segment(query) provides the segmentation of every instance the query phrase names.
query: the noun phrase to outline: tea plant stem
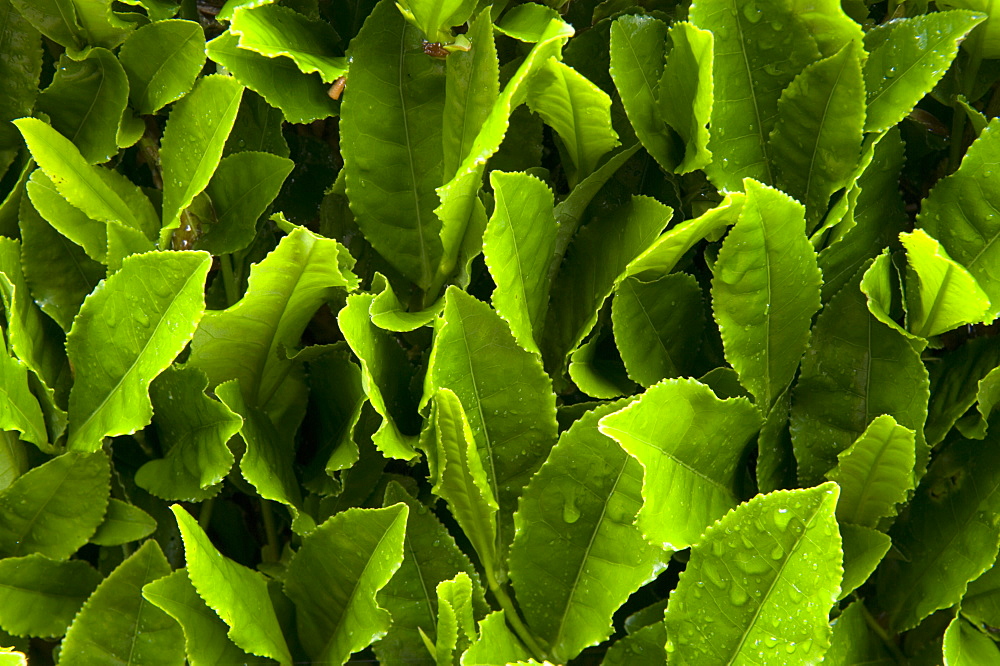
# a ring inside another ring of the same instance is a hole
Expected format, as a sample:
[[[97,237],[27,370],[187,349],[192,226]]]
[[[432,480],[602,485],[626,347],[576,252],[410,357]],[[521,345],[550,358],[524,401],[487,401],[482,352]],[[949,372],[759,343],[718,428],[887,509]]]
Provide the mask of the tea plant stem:
[[[869,627],[882,641],[887,650],[890,652],[896,662],[900,664],[904,664],[908,662],[906,657],[880,624],[875,619],[870,613],[866,607],[862,604],[861,608],[864,619]]]
[[[266,546],[264,550],[263,559],[267,562],[278,561],[278,555],[280,551],[278,543],[273,515],[270,504],[266,499],[260,497],[261,512],[265,530],[266,540]]]
[[[954,107],[951,132],[951,143],[949,157],[949,169],[951,173],[957,170],[964,154],[964,138],[966,119],[966,113],[964,109],[960,108],[956,99]],[[973,45],[967,68],[962,77],[962,91],[966,98],[967,103],[971,105],[973,101],[972,89],[982,62],[981,50]]]
[[[214,502],[215,498],[210,498],[201,504],[198,520],[199,525],[202,529],[207,531],[207,529],[210,523],[214,506]]]
[[[489,587],[505,612],[506,619],[518,637],[531,653],[534,658],[539,661],[544,661],[546,656],[534,637],[522,621],[511,599],[502,586],[491,572],[487,570],[487,579]]]
[[[222,271],[223,283],[226,295],[227,302],[230,306],[239,300],[235,283],[235,278],[232,263],[232,256],[228,254],[220,256],[220,262]]]

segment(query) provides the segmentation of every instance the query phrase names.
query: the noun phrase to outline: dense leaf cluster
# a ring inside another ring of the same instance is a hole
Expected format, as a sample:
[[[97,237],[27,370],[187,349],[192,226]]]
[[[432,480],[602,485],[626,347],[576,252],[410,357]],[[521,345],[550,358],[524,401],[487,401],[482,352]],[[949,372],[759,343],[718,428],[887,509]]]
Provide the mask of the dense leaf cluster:
[[[1000,548],[1000,350],[992,323],[1000,312],[1000,8],[992,1],[751,0],[514,2],[475,0],[0,0],[0,327],[0,647],[0,663],[173,665],[343,663],[355,657],[390,664],[951,664],[1000,663],[1000,569],[992,568]]]

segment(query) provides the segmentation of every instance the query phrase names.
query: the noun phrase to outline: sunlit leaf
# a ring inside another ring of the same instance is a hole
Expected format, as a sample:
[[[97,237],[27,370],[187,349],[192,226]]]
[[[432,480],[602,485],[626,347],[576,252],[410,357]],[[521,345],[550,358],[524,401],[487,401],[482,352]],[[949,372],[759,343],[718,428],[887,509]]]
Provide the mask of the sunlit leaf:
[[[707,126],[711,117],[714,95],[713,67],[714,59],[714,35],[709,31],[700,29],[687,22],[679,22],[671,25],[668,34],[673,46],[666,59],[666,63],[659,84],[658,108],[663,120],[675,130],[685,144],[684,160],[675,168],[677,172],[682,174],[706,167],[713,158],[708,146],[710,136]]]
[[[230,32],[239,37],[238,47],[272,58],[283,56],[292,59],[301,71],[306,74],[319,73],[324,82],[331,83],[346,73],[348,65],[346,57],[334,54],[332,46],[337,41],[335,32],[328,23],[309,18],[292,9],[274,4],[268,4],[250,8],[242,8],[234,12],[230,26]]]
[[[205,62],[204,32],[196,22],[184,20],[166,20],[149,24],[131,33],[122,46],[119,57],[129,81],[129,98],[138,113],[147,114],[155,113],[167,104],[178,99],[190,91]]]

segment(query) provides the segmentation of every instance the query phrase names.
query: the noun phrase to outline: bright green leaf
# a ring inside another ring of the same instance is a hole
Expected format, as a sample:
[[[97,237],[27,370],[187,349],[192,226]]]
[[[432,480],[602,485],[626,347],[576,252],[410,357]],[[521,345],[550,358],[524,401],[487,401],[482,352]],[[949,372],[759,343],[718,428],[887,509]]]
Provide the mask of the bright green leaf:
[[[582,393],[600,399],[611,399],[633,394],[638,387],[630,378],[613,342],[611,333],[605,326],[571,354],[567,373]]]
[[[142,590],[143,597],[175,619],[181,627],[184,633],[187,658],[192,666],[219,666],[230,663],[252,664],[272,662],[252,657],[237,647],[227,637],[227,626],[212,609],[207,606],[191,583],[186,570],[182,568],[168,575],[146,584]]]
[[[965,593],[967,584],[993,565],[1000,543],[1000,532],[994,518],[1000,506],[1000,450],[993,443],[997,439],[994,432],[986,441],[961,440],[949,447],[947,455],[939,457],[918,488],[906,516],[896,521],[889,535],[903,557],[884,560],[878,573],[877,604],[888,616],[889,631],[895,632],[910,629],[933,612],[956,604]]]
[[[690,561],[670,599],[665,616],[668,659],[682,663],[751,663],[766,664],[813,663],[820,661],[830,642],[829,612],[838,595],[842,570],[841,542],[834,513],[838,492],[835,483],[813,488],[760,495],[730,512],[706,532],[703,542],[692,548]]]
[[[865,132],[882,132],[900,122],[935,85],[949,68],[958,51],[958,45],[965,35],[984,19],[984,15],[962,10],[935,12],[889,22],[868,33],[865,39],[870,55],[864,66],[865,88],[867,92],[867,113]]]
[[[585,647],[604,641],[613,632],[609,619],[633,591],[652,579],[663,565],[660,548],[647,543],[639,529],[632,524],[642,504],[643,465],[598,430],[598,420],[624,406],[622,401],[601,406],[580,418],[561,437],[548,458],[525,489],[515,516],[516,535],[510,551],[510,572],[519,605],[533,634],[546,643],[551,660],[562,664],[578,655]]]
[[[48,116],[53,127],[76,145],[89,164],[105,163],[118,152],[117,134],[128,98],[129,84],[126,74],[118,60],[110,51],[102,48],[90,49],[86,58],[77,61],[62,55],[51,84],[39,94],[37,108]]]
[[[806,23],[787,0],[760,0],[751,3],[738,0],[694,2],[689,13],[691,23],[699,28],[712,31],[714,37],[715,57],[713,69],[715,86],[711,120],[711,137],[708,145],[714,159],[705,169],[712,182],[720,189],[741,190],[744,178],[749,177],[766,184],[775,183],[768,139],[778,119],[778,101],[781,94],[805,66],[820,58],[817,44]]]
[[[71,625],[61,646],[59,664],[84,666],[100,662],[147,664],[151,666],[180,666],[184,664],[183,635],[179,626],[171,617],[144,599],[141,592],[144,585],[170,573],[170,567],[156,540],[148,540],[112,572],[99,586],[83,606]]]
[[[920,228],[910,233],[900,233],[900,240],[907,252],[907,259],[911,273],[907,273],[907,325],[913,333],[922,337],[931,337],[965,324],[993,321],[991,312],[1000,308],[991,306],[990,299],[977,283],[975,277],[960,264],[952,260],[938,242]]]
[[[409,16],[414,23],[423,33],[426,39],[431,42],[445,43],[452,42],[451,27],[461,25],[467,21],[476,7],[476,0],[402,0],[398,3],[399,9]]]
[[[424,389],[425,400],[441,388],[448,388],[458,397],[468,419],[492,495],[500,507],[498,518],[502,546],[513,538],[513,514],[523,487],[542,463],[556,439],[555,400],[549,377],[545,375],[538,357],[520,348],[502,319],[485,304],[455,288],[448,288],[443,323],[437,330]]]
[[[530,657],[529,653],[513,632],[507,627],[504,610],[491,613],[479,622],[479,634],[478,638],[462,657],[461,662],[463,666],[505,666],[510,663]]]
[[[233,78],[213,74],[199,80],[191,91],[173,107],[161,143],[160,155],[162,163],[163,191],[163,229],[161,233],[161,245],[166,233],[178,226],[181,213],[208,184],[219,163],[225,143],[235,121],[244,88]]]
[[[268,592],[266,579],[261,573],[247,568],[225,557],[216,550],[194,518],[178,505],[172,505],[171,509],[175,515],[184,543],[188,576],[201,598],[229,627],[228,636],[239,647],[252,654],[274,658],[284,666],[290,665],[292,661]]]
[[[362,649],[384,633],[389,624],[389,614],[375,603],[376,593],[386,585],[402,561],[408,509],[404,503],[381,509],[350,509],[333,516],[305,538],[287,567],[284,583],[286,593],[295,605],[300,640],[312,659],[329,663],[344,663],[352,652]]]
[[[532,2],[518,5],[505,12],[496,25],[496,29],[500,32],[523,42],[536,43],[542,40],[544,32],[550,25],[552,20],[561,20],[560,14],[550,7]]]
[[[0,429],[7,431],[17,431],[24,440],[35,444],[44,451],[51,451],[43,414],[37,398],[30,392],[27,366],[8,352],[5,345],[0,345]]]
[[[811,319],[820,306],[820,287],[822,279],[812,247],[805,235],[804,208],[781,192],[746,180],[747,197],[738,221],[729,233],[719,253],[713,281],[713,310],[723,341],[727,360],[739,372],[741,381],[751,392],[762,409],[769,411],[777,398],[792,380],[808,342]]]
[[[666,645],[667,637],[665,624],[661,621],[654,624],[646,626],[614,642],[601,662],[601,666],[660,666],[666,663],[667,659]]]
[[[292,59],[301,71],[306,74],[319,73],[324,82],[331,83],[347,72],[348,64],[346,58],[334,54],[332,47],[337,41],[336,33],[329,23],[309,18],[289,8],[273,4],[269,4],[251,8],[241,8],[234,12],[229,31],[239,37],[238,47],[272,58],[283,56]]]
[[[648,387],[663,379],[690,375],[697,352],[701,347],[705,324],[705,312],[701,289],[693,277],[686,274],[670,274],[647,283],[635,277],[627,278],[618,285],[612,307],[612,317],[616,344],[631,378],[643,386]]]
[[[460,572],[452,579],[440,582],[436,587],[438,606],[438,626],[435,650],[437,664],[453,664],[477,636],[474,624],[473,607],[473,592],[472,581],[466,572]]]
[[[922,474],[928,457],[923,434],[923,425],[926,420],[929,382],[926,369],[919,355],[903,335],[879,322],[868,310],[865,296],[858,287],[862,275],[860,270],[851,282],[835,295],[819,316],[813,329],[810,346],[803,359],[799,380],[794,388],[790,427],[800,482],[808,484],[818,480],[837,463],[837,454],[850,446],[877,416],[888,413],[900,425],[916,431],[916,475]]]
[[[974,30],[962,45],[974,56],[993,59],[1000,57],[1000,23],[997,19],[999,9],[996,0],[941,0],[935,3],[939,9],[964,8],[986,14],[990,17]]]
[[[996,167],[996,156],[1000,148],[1000,120],[994,118],[977,140],[970,146],[957,171],[939,181],[922,203],[918,223],[926,232],[941,243],[948,255],[969,271],[992,302],[991,315],[1000,310],[1000,277],[998,248],[994,242],[1000,234],[1000,188],[1000,171]]]
[[[862,435],[848,448],[838,454],[839,462],[825,477],[840,484],[841,495],[836,514],[841,521],[876,528],[881,518],[895,516],[897,504],[904,501],[914,486],[915,438],[913,431],[898,424],[892,416],[882,415],[873,420]]]
[[[100,574],[83,560],[56,561],[35,553],[24,557],[13,557],[0,560],[0,578],[3,582],[0,592],[0,628],[13,635],[46,637],[63,635],[73,618],[101,580]]]
[[[43,170],[36,169],[26,184],[26,190],[32,206],[43,219],[61,234],[81,247],[91,259],[104,263],[107,259],[107,223],[92,219],[79,209],[68,202]]]
[[[102,546],[114,546],[140,540],[152,534],[156,529],[157,523],[150,515],[141,509],[131,504],[111,497],[103,521],[98,527],[96,531],[90,538],[90,542]]]
[[[775,128],[770,137],[768,149],[776,171],[777,185],[806,206],[809,232],[813,229],[826,212],[832,194],[850,184],[859,158],[865,114],[864,86],[861,61],[864,53],[859,43],[853,42],[834,55],[807,66],[783,92],[778,102],[778,114]]]
[[[430,324],[437,318],[444,306],[444,297],[438,298],[431,306],[417,312],[409,312],[397,296],[388,280],[380,273],[376,273],[372,281],[372,291],[379,292],[371,302],[369,313],[372,323],[384,330],[398,332],[409,332]]]
[[[871,263],[865,271],[859,287],[866,297],[869,310],[876,319],[907,337],[917,351],[922,351],[927,345],[927,340],[906,330],[896,319],[902,319],[906,308],[901,298],[903,289],[900,283],[902,277],[894,263],[888,248]],[[919,242],[930,238],[929,237],[916,241],[924,250],[922,269],[929,264],[932,268],[936,267],[947,271],[954,267],[954,263],[936,264],[942,257],[934,252],[941,247],[932,239],[925,244]],[[919,289],[918,277],[909,275],[909,281],[915,292]],[[947,283],[939,283],[943,287],[948,287]]]
[[[107,456],[102,453],[85,454],[69,452],[52,459],[22,475],[0,493],[0,555],[9,556],[38,553],[54,559],[66,559],[87,542],[102,521],[108,501],[109,487],[109,464]]]
[[[708,147],[710,136],[707,126],[712,114],[714,94],[713,67],[714,59],[714,36],[710,31],[702,30],[687,22],[679,22],[671,25],[668,35],[673,45],[672,50],[668,53],[659,86],[658,110],[663,120],[676,131],[685,144],[684,160],[675,169],[682,174],[706,167],[713,159]]]
[[[126,259],[121,270],[107,279],[87,299],[76,318],[66,341],[67,353],[74,369],[75,380],[69,399],[70,428],[68,445],[71,449],[91,451],[99,448],[103,437],[135,432],[149,423],[153,413],[148,392],[149,383],[169,365],[188,343],[204,310],[204,284],[211,261],[207,253],[166,252],[137,255]],[[104,353],[106,345],[112,345],[117,353],[110,356]]]
[[[205,52],[204,31],[197,22],[184,20],[163,20],[140,28],[131,34],[122,46],[119,56],[128,79],[129,89],[129,98],[139,114],[153,114],[190,91],[204,65],[206,57]]]
[[[1000,652],[992,638],[988,634],[959,617],[955,617],[951,622],[945,632],[943,646],[944,666],[974,666],[1000,662]]]
[[[664,380],[649,389],[639,399],[618,412],[604,417],[600,425],[601,432],[616,440],[629,454],[641,463],[645,471],[642,490],[643,504],[636,521],[646,538],[671,550],[679,550],[699,542],[705,528],[738,504],[737,482],[742,472],[740,466],[747,444],[761,426],[761,419],[753,405],[743,397],[720,401],[708,387],[694,380]],[[670,413],[671,419],[663,419],[663,413]]]
[[[303,228],[296,228],[263,260],[251,268],[247,291],[241,300],[225,310],[207,312],[192,340],[189,362],[209,375],[210,387],[236,377],[250,406],[266,408],[294,366],[281,350],[293,351],[297,346],[303,331],[318,308],[342,288],[354,289],[358,281],[351,271],[353,259],[337,241],[321,237]]]
[[[265,152],[287,158],[290,154],[290,150],[282,132],[284,116],[281,110],[270,105],[258,94],[252,90],[244,92],[236,120],[228,138],[224,152],[224,157],[236,152],[248,151]]]
[[[519,344],[528,351],[540,353],[536,342],[540,337],[548,307],[548,268],[553,256],[557,226],[553,213],[553,193],[543,182],[527,174],[493,171],[490,175],[496,203],[483,239],[483,251],[486,262],[497,288],[493,291],[493,304],[497,311],[507,322]]]

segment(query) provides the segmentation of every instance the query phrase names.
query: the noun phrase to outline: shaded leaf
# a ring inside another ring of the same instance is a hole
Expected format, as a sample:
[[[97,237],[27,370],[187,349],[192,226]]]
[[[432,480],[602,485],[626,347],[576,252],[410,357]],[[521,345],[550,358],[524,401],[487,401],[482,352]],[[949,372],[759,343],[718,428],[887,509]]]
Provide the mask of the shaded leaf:
[[[11,0],[10,4],[37,30],[57,43],[71,50],[77,50],[84,46],[86,38],[77,17],[74,0]]]
[[[673,46],[666,59],[666,63],[659,83],[658,110],[664,121],[675,130],[685,144],[684,159],[676,168],[676,172],[682,174],[706,167],[713,159],[708,147],[710,136],[707,126],[711,118],[714,94],[713,66],[714,60],[714,36],[710,31],[702,30],[687,22],[678,22],[671,25],[668,34]]]
[[[598,420],[624,406],[624,401],[603,405],[587,413],[560,437],[547,459],[525,489],[515,517],[516,535],[510,551],[510,572],[519,605],[533,634],[546,643],[551,660],[562,664],[579,654],[585,647],[604,641],[613,632],[609,619],[636,589],[652,579],[663,565],[660,548],[647,543],[639,529],[632,524],[642,504],[643,465],[598,430]]]
[[[870,627],[864,618],[867,613],[861,601],[855,601],[832,623],[831,645],[824,658],[824,663],[829,662],[834,666],[891,666],[897,663],[880,638]]]
[[[753,405],[743,397],[720,401],[708,387],[694,380],[664,380],[649,389],[636,401],[601,420],[600,431],[615,440],[644,467],[642,494],[644,502],[635,521],[646,538],[671,550],[679,550],[698,542],[705,528],[738,504],[737,482],[746,445],[761,426],[761,419]]]
[[[838,462],[836,456],[859,437],[875,417],[884,414],[892,416],[898,424],[916,432],[916,475],[922,475],[928,455],[923,434],[923,424],[926,419],[929,382],[926,369],[918,354],[903,335],[879,322],[868,310],[865,296],[858,287],[862,274],[860,270],[851,282],[835,295],[819,316],[813,329],[811,343],[803,359],[799,379],[794,388],[790,427],[800,483],[809,483],[819,479]]]
[[[938,242],[920,228],[913,232],[900,234],[900,240],[907,252],[907,259],[910,270],[907,274],[907,325],[914,334],[923,337],[931,337],[965,324],[993,321],[992,311],[1000,308],[991,305],[989,297],[979,286],[973,276],[963,266],[952,260]]]
[[[528,174],[493,171],[490,175],[490,182],[494,189],[495,208],[483,238],[483,251],[486,262],[497,288],[493,292],[492,300],[497,312],[508,324],[521,347],[531,352],[540,353],[536,342],[540,338],[548,307],[549,285],[547,272],[554,253],[557,225],[553,213],[553,193],[543,182]]]
[[[28,381],[28,367],[8,352],[4,344],[0,349],[0,422],[0,429],[7,431],[17,431],[24,440],[35,444],[45,452],[52,449],[49,443],[44,417],[37,399],[30,391]]]
[[[181,666],[184,662],[183,635],[179,626],[171,617],[144,599],[141,592],[144,585],[170,573],[170,567],[156,540],[148,540],[119,566],[101,583],[83,606],[71,625],[61,646],[59,663],[67,666],[91,664],[111,659],[113,663],[139,663],[154,666]]]
[[[148,394],[149,383],[169,365],[188,343],[204,310],[204,284],[211,261],[207,253],[155,252],[126,258],[120,271],[108,278],[85,301],[66,340],[66,349],[73,368],[75,381],[69,397],[70,428],[68,446],[77,450],[97,450],[104,436],[132,433],[148,424],[152,416],[152,407]],[[110,356],[104,353],[106,345],[112,345],[117,353]]]
[[[779,491],[759,496],[733,510],[707,531],[703,542],[693,547],[689,563],[671,597],[666,611],[667,651],[671,660],[727,663],[750,660],[763,664],[787,664],[791,658],[800,663],[820,661],[831,640],[827,614],[837,598],[841,576],[841,542],[834,514],[838,493],[836,485],[831,483],[803,490]]]
[[[962,597],[961,608],[963,615],[978,623],[983,623],[993,626],[1000,624],[1000,568],[994,566],[969,583],[966,594]]]
[[[851,184],[852,176],[859,159],[865,115],[865,101],[861,62],[864,52],[858,42],[852,42],[837,53],[807,66],[782,93],[778,103],[778,119],[769,141],[770,157],[774,163],[780,188],[804,204],[807,212],[807,228],[811,231],[826,212],[831,194]]]
[[[469,645],[470,641],[477,637],[472,608],[472,597],[473,591],[470,577],[464,572],[460,572],[453,579],[440,582],[436,587],[438,606],[438,627],[435,648],[435,655],[437,664],[454,664]]]
[[[939,180],[923,202],[918,217],[918,223],[929,235],[938,240],[950,256],[969,271],[992,302],[991,316],[1000,311],[1000,276],[997,249],[994,242],[1000,234],[1000,187],[1000,171],[994,168],[995,156],[1000,149],[1000,120],[994,119],[969,148],[956,172]]]
[[[763,410],[769,410],[791,381],[808,342],[811,319],[820,306],[820,287],[822,280],[813,249],[805,235],[805,220],[803,207],[781,192],[746,180],[747,197],[738,221],[730,231],[719,253],[712,283],[713,309],[728,360]]]
[[[0,560],[0,578],[3,582],[0,592],[0,626],[8,633],[20,636],[60,636],[65,633],[73,618],[101,580],[100,574],[83,560],[56,561],[38,554],[21,557],[11,557]]]
[[[302,545],[288,564],[283,589],[296,606],[297,624],[302,645],[314,660],[343,664],[351,653],[360,650],[384,634],[389,624],[389,614],[375,603],[376,593],[383,588],[401,564],[408,511],[407,505],[398,504],[384,509],[349,509],[329,519],[303,540]]]
[[[54,559],[66,559],[87,542],[102,521],[108,501],[110,472],[108,458],[102,453],[85,454],[70,452],[49,460],[22,475],[0,493],[0,554],[6,557],[38,553]]]
[[[843,541],[844,561],[844,574],[839,599],[843,599],[867,581],[888,552],[892,544],[890,537],[878,530],[847,523],[839,525]]]
[[[258,94],[252,90],[244,92],[236,120],[228,138],[224,152],[224,157],[236,152],[246,151],[265,152],[287,158],[290,154],[289,147],[282,133],[284,118],[282,111],[270,105]]]
[[[32,4],[25,0],[13,0],[0,5],[0,26],[3,26],[0,50],[0,80],[4,81],[4,94],[0,96],[0,176],[8,169],[21,145],[17,129],[8,122],[31,114],[37,95],[43,55],[41,38],[34,25],[26,17],[22,9],[32,10]]]
[[[862,435],[848,448],[838,454],[839,462],[825,477],[840,484],[841,495],[836,514],[840,520],[862,526],[877,527],[881,518],[895,516],[897,504],[904,501],[914,486],[913,470],[915,461],[914,432],[896,423],[892,416],[882,415],[873,420]]]
[[[162,165],[163,191],[163,227],[161,231],[161,245],[169,236],[169,231],[179,225],[181,213],[208,184],[219,163],[226,140],[236,119],[243,88],[234,78],[211,74],[199,80],[191,91],[172,108],[161,142],[160,154]]]
[[[238,47],[272,58],[284,56],[293,60],[301,72],[306,74],[319,73],[324,82],[331,83],[347,72],[348,63],[346,58],[334,54],[332,47],[338,40],[336,33],[330,25],[323,21],[311,19],[289,8],[273,4],[267,4],[258,6],[241,8],[233,13],[229,31],[239,37]]]
[[[925,431],[928,444],[933,447],[941,442],[960,418],[979,400],[980,383],[1000,364],[1000,348],[988,339],[971,340],[957,349],[941,357],[941,362],[930,367],[930,380],[931,394]],[[974,433],[970,430],[962,433],[971,437]],[[986,435],[983,429],[979,435]]]
[[[90,542],[102,546],[114,546],[140,540],[152,534],[157,529],[157,523],[148,513],[133,505],[118,499],[110,498],[104,519],[95,532],[90,538]]]
[[[225,557],[216,550],[195,520],[181,506],[173,505],[171,509],[175,515],[184,543],[188,577],[202,599],[229,627],[228,636],[239,647],[252,654],[274,658],[283,665],[291,664],[292,660],[274,610],[263,574],[245,567]]]
[[[175,619],[184,632],[185,650],[191,666],[219,666],[229,663],[253,664],[273,662],[248,655],[231,642],[226,634],[228,628],[215,612],[205,604],[190,581],[186,569],[179,569],[166,576],[147,583],[142,590],[143,597]]]
[[[129,81],[129,97],[135,110],[142,115],[155,113],[169,103],[175,101],[190,91],[206,59],[203,29],[195,22],[184,20],[163,20],[141,27],[130,35],[121,47],[119,57]]]
[[[930,91],[945,73],[957,53],[959,43],[969,31],[984,19],[983,15],[963,10],[934,12],[910,18],[891,21],[868,33],[865,39],[870,55],[864,66],[865,87],[867,92],[867,113],[865,132],[882,132],[901,121],[921,98]]]
[[[635,277],[627,278],[618,285],[613,303],[612,314],[616,344],[631,378],[647,388],[663,379],[690,375],[695,355],[701,346],[705,324],[704,307],[701,290],[694,278],[686,274],[671,274],[647,283]]]

